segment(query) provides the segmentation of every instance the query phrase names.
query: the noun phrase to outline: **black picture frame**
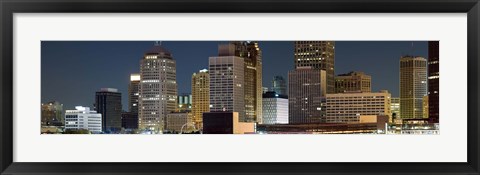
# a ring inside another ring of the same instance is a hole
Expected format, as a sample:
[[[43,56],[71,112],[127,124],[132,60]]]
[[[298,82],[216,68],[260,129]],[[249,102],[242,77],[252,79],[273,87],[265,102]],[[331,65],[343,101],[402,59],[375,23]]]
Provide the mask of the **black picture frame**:
[[[0,174],[99,174],[103,175],[112,174],[174,174],[178,175],[187,174],[270,174],[389,174],[479,174],[479,111],[478,81],[479,77],[479,14],[480,6],[477,0],[90,0],[86,1],[76,0],[0,0],[1,22],[2,26],[1,30],[0,94],[1,100],[0,111],[1,115],[0,122]],[[14,13],[48,13],[64,12],[69,13],[158,13],[173,12],[177,13],[192,12],[200,13],[233,12],[248,13],[252,12],[265,13],[293,12],[304,13],[368,13],[412,13],[434,13],[438,12],[455,13],[468,13],[468,31],[468,149],[468,163],[396,163],[392,162],[360,163],[351,162],[345,163],[223,163],[120,163],[23,163],[13,162],[13,103],[13,17]]]

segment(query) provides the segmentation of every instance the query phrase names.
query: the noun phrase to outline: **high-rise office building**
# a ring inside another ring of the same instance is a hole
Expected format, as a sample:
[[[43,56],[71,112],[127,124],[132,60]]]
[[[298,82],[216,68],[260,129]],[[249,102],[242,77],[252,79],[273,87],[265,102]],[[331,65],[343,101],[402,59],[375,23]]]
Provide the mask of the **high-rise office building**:
[[[95,101],[95,109],[98,113],[102,114],[102,131],[106,133],[111,133],[111,132],[115,133],[120,131],[122,122],[121,119],[122,106],[121,101],[121,93],[119,93],[117,89],[109,88],[102,88],[101,90],[96,92]]]
[[[400,60],[400,111],[402,119],[414,119],[423,118],[423,105],[422,101],[424,96],[427,95],[427,62],[425,58],[421,57],[404,56]]]
[[[360,92],[329,94],[326,95],[326,123],[354,123],[360,121],[360,116],[374,116],[383,115],[387,116],[391,122],[391,95],[388,91],[384,90],[379,92]]]
[[[141,77],[139,103],[139,129],[143,130],[147,130],[155,132],[162,132],[164,128],[164,120],[167,113],[174,112],[177,106],[177,94],[176,71],[176,63],[171,53],[159,44],[157,44],[146,52],[140,62],[140,73]]]
[[[439,41],[429,41],[428,44],[428,93],[429,105],[428,103],[429,109],[429,115],[428,115],[431,122],[438,123],[439,121]]]
[[[235,52],[234,54],[223,52],[218,56],[236,56],[244,58],[244,78],[245,76],[244,82],[245,110],[245,116],[240,119],[244,122],[255,122],[262,123],[261,119],[262,111],[262,100],[261,98],[263,93],[262,88],[262,53],[259,47],[258,42],[252,41],[236,41],[229,43],[235,46]]]
[[[76,106],[74,110],[66,110],[65,113],[65,130],[76,130],[85,129],[93,133],[97,134],[102,132],[102,114],[98,113],[95,111],[91,111],[89,107]]]
[[[288,124],[288,97],[285,95],[279,94],[275,92],[271,91],[263,94],[263,103],[262,101],[263,109],[262,107],[263,112],[262,117],[263,124]]]
[[[62,126],[64,125],[63,106],[63,105],[56,101],[51,101],[53,102],[43,103],[41,105],[41,125],[44,126]]]
[[[185,94],[187,93],[179,95],[178,94],[177,101],[177,110],[175,111],[182,112],[191,112],[192,108],[192,95],[190,94]]]
[[[283,95],[288,95],[286,82],[284,78],[281,76],[274,76],[273,80],[272,81],[272,88],[271,90],[278,94]]]
[[[336,93],[353,92],[371,92],[371,76],[366,74],[362,72],[349,72],[349,73],[337,75],[335,78],[335,89]]]
[[[203,127],[203,113],[205,112],[209,112],[210,110],[210,79],[209,74],[207,69],[202,69],[204,70],[201,70],[197,73],[193,73],[192,78],[192,90],[191,88],[192,96],[192,107],[193,121],[198,129],[202,129]]]
[[[138,102],[140,82],[140,74],[131,74],[130,77],[130,81],[128,89],[128,96],[129,104],[128,109],[129,107],[129,112],[133,114],[137,114],[138,116]]]
[[[295,41],[294,46],[295,44],[294,54],[295,64],[295,68],[308,66],[314,69],[326,70],[327,83],[326,88],[327,86],[327,93],[335,93],[335,73],[334,69],[335,61],[335,41]]]
[[[245,107],[244,65],[244,60],[242,57],[234,56],[230,56],[233,50],[233,54],[236,48],[231,44],[219,46],[219,56],[211,57],[209,59],[210,92],[210,111],[221,111],[238,112],[240,121],[249,121],[245,116]]]
[[[294,70],[288,72],[288,78],[289,116],[289,124],[317,123],[321,123],[325,116],[324,109],[324,103],[326,92],[326,71],[317,69],[313,69],[310,67],[298,67]]]

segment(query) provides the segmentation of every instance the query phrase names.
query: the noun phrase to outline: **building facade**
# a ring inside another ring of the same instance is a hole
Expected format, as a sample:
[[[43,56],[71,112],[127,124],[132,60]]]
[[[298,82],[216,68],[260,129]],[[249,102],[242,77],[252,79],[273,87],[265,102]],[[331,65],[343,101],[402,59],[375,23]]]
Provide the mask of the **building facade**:
[[[65,113],[65,130],[77,130],[84,129],[96,134],[101,133],[102,131],[102,114],[98,113],[95,111],[91,111],[89,107],[76,106],[74,110],[66,110]]]
[[[314,123],[322,123],[325,115],[323,106],[327,89],[326,86],[326,71],[323,70],[313,69],[310,67],[297,67],[297,69],[288,72],[288,82],[289,122],[291,124]]]
[[[204,125],[203,134],[251,134],[255,133],[255,129],[256,123],[250,122],[239,122],[239,116],[238,112],[208,112],[204,114]]]
[[[272,92],[266,92],[263,96],[263,103],[262,101],[263,109],[262,107],[263,112],[262,117],[263,124],[288,124],[288,97],[285,95],[279,94],[275,92],[271,91]]]
[[[423,118],[429,118],[429,96],[427,95],[425,95],[422,100],[423,116]]]
[[[355,122],[360,119],[360,116],[374,116],[383,115],[387,116],[391,122],[391,95],[388,91],[384,90],[379,92],[361,93],[348,93],[326,94],[326,123],[344,123]]]
[[[244,75],[244,59],[240,57],[236,56],[218,56],[216,57],[210,57],[209,60],[210,93],[210,111],[221,111],[238,112],[240,121],[247,121],[247,118],[245,116]],[[225,49],[232,51],[234,51],[234,47],[231,47],[231,45],[219,45],[219,55],[225,55]]]
[[[399,119],[401,118],[400,107],[400,98],[396,97],[392,97],[391,100],[391,109],[390,107],[391,111],[392,121],[389,122],[393,122],[394,119]]]
[[[138,129],[138,113],[128,112],[122,112],[122,128],[126,129],[127,130],[131,130]]]
[[[51,101],[53,102],[43,103],[41,105],[41,126],[62,126],[64,125],[63,106],[63,105],[56,101]]]
[[[164,128],[164,120],[167,114],[171,112],[174,112],[177,106],[177,93],[176,70],[176,63],[171,53],[160,45],[157,44],[146,52],[140,62],[140,73],[141,77],[139,103],[139,129],[151,131],[155,133],[161,133]]]
[[[287,88],[286,80],[281,76],[274,76],[273,80],[272,81],[272,85],[271,90],[278,94],[283,95],[288,95]]]
[[[434,123],[439,123],[439,41],[429,41],[428,44],[428,96],[429,102],[428,101],[429,112],[428,110],[430,121]]]
[[[219,56],[236,56],[240,57],[244,59],[244,77],[249,77],[244,79],[245,112],[245,116],[241,120],[245,122],[256,122],[261,123],[262,107],[262,100],[261,98],[263,93],[262,88],[262,52],[257,42],[253,41],[235,41],[230,43],[235,47],[235,54],[223,54]]]
[[[193,120],[192,113],[186,112],[174,112],[176,113],[171,113],[167,114],[166,121],[165,130],[166,130],[170,133],[189,133],[197,130],[197,129],[194,124]]]
[[[335,61],[335,41],[295,41],[294,43],[295,47],[294,52],[295,68],[302,67],[312,67],[313,69],[326,70],[327,93],[335,93],[335,73],[334,69]]]
[[[191,112],[192,108],[192,95],[190,94],[180,94],[182,95],[178,95],[177,100],[177,112]]]
[[[195,123],[196,127],[200,129],[200,131],[203,127],[203,113],[205,112],[209,112],[210,110],[210,79],[209,74],[207,69],[203,69],[198,72],[199,73],[194,73],[192,76],[192,90],[191,88],[192,96],[192,108],[193,120]]]
[[[141,78],[140,80],[140,74],[131,74],[130,77],[130,81],[128,89],[128,100],[129,104],[128,108],[129,112],[133,113],[138,115],[138,111],[139,95],[139,90]]]
[[[405,56],[400,59],[400,105],[401,115],[402,119],[414,119],[423,118],[423,105],[422,101],[424,96],[427,95],[427,62],[425,58],[419,57]]]
[[[336,93],[353,92],[371,92],[371,76],[366,74],[362,72],[349,72],[349,73],[337,75],[335,78],[335,89]]]
[[[122,104],[121,103],[121,93],[119,93],[117,89],[109,88],[102,88],[101,90],[96,92],[95,101],[95,109],[98,113],[102,114],[102,131],[106,133],[116,133],[120,131],[122,122],[121,121]]]

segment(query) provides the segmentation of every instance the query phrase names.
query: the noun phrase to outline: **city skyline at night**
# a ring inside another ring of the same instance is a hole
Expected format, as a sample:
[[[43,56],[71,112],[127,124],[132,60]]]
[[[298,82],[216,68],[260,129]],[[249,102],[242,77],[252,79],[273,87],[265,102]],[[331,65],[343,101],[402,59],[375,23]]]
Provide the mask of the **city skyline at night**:
[[[101,88],[116,88],[122,95],[122,109],[128,112],[128,87],[130,74],[139,73],[139,64],[144,52],[154,45],[155,41],[42,41],[42,59],[41,63],[42,73],[42,102],[53,101],[58,101],[64,104],[64,109],[72,109],[78,105],[92,107],[95,102],[93,94]],[[372,91],[377,91],[385,89],[389,90],[393,97],[399,97],[399,61],[401,56],[408,55],[420,56],[426,58],[428,57],[427,41],[335,41],[335,75],[343,74],[353,71],[361,71],[372,76]],[[169,50],[177,63],[178,94],[191,93],[191,74],[199,70],[208,68],[208,57],[217,55],[218,44],[227,43],[226,41],[162,41],[162,46]],[[260,41],[259,46],[262,50],[263,73],[262,78],[264,87],[272,88],[271,82],[275,76],[279,75],[287,79],[287,72],[294,68],[294,41]]]

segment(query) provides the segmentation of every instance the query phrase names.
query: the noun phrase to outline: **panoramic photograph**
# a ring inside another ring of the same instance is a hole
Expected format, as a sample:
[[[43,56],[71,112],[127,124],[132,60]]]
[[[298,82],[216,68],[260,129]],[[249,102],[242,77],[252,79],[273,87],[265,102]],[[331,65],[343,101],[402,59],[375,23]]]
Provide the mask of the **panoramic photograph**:
[[[439,41],[153,41],[41,41],[41,99],[40,134],[392,134],[440,135],[439,106]]]

